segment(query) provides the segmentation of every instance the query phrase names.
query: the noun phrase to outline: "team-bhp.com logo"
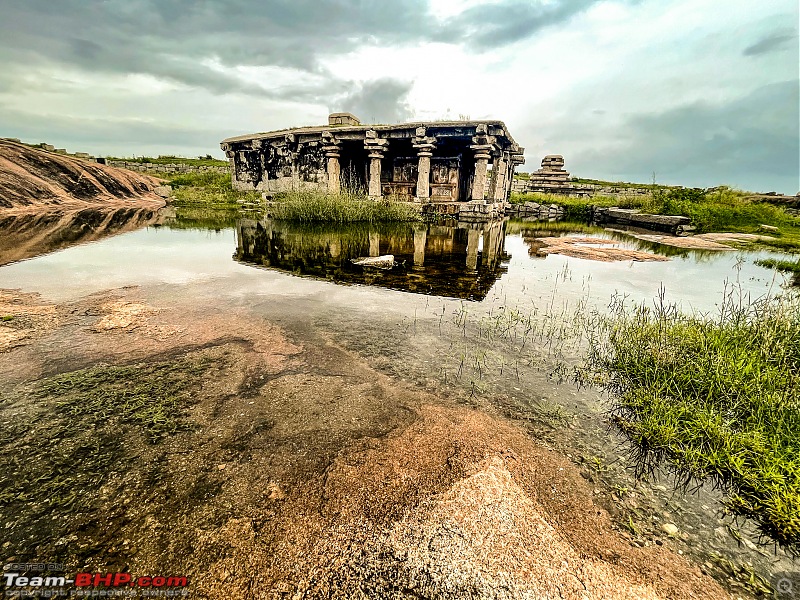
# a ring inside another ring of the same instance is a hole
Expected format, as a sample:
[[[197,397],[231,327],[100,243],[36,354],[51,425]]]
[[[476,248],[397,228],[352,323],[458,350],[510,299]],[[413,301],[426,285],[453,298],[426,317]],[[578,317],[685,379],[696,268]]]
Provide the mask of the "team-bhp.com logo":
[[[144,576],[134,577],[131,573],[123,572],[104,573],[94,572],[79,572],[72,577],[51,574],[65,572],[63,565],[56,563],[12,563],[5,566],[3,576],[4,598],[104,597],[131,597],[135,598],[150,597],[184,597],[188,595],[188,578],[184,576]]]

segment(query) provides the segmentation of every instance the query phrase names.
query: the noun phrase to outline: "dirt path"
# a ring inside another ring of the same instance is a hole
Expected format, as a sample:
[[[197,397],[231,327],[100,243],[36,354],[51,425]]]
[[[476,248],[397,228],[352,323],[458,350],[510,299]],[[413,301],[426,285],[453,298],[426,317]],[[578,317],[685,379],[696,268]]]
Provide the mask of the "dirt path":
[[[607,512],[593,502],[592,490],[572,463],[538,443],[514,423],[407,386],[380,373],[309,326],[284,330],[245,311],[220,313],[212,307],[154,306],[138,287],[93,294],[73,304],[57,305],[18,291],[2,291],[0,311],[14,318],[0,323],[0,332],[25,332],[0,349],[0,445],[0,519],[7,524],[2,549],[6,560],[59,560],[75,569],[188,574],[192,598],[728,598],[714,581],[662,546],[636,548],[612,526]]]

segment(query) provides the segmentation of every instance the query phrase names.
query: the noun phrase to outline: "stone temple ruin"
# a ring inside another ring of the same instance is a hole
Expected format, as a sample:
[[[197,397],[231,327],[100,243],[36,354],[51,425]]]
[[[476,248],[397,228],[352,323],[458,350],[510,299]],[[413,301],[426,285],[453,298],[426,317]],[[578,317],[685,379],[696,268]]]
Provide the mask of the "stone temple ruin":
[[[423,122],[388,125],[361,125],[357,118],[347,113],[330,114],[328,125],[296,128],[229,138],[220,143],[231,163],[232,181],[235,189],[261,191],[268,197],[283,191],[308,189],[338,193],[342,190],[366,194],[373,200],[389,197],[422,204],[423,211],[489,217],[501,213],[509,195],[516,165],[524,163],[523,150],[513,139],[502,121],[469,121]]]
[[[562,187],[568,183],[571,175],[563,168],[565,163],[562,155],[546,155],[542,161],[541,168],[531,174],[529,181],[534,185],[540,186],[545,188],[550,187],[557,188]]]

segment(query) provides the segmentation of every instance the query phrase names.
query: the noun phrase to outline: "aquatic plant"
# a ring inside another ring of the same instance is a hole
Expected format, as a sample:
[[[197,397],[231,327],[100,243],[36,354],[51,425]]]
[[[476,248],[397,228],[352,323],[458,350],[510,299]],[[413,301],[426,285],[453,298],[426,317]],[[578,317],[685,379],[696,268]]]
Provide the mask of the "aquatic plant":
[[[112,418],[141,427],[150,441],[156,442],[163,437],[191,427],[185,419],[185,407],[191,403],[191,388],[209,368],[211,362],[205,359],[194,362],[185,359],[171,363],[118,366],[100,365],[78,371],[62,374],[45,380],[36,391],[36,396],[54,401],[60,413],[81,418],[84,424],[107,421]]]
[[[792,553],[800,551],[800,313],[800,301],[792,296],[751,301],[729,289],[717,315],[684,315],[661,299],[653,308],[641,305],[629,309],[620,301],[602,326],[606,335],[592,335],[587,362],[578,372],[578,380],[601,381],[612,396],[613,421],[636,445],[639,474],[650,473],[666,465],[686,487],[693,482],[709,481],[723,490],[726,508],[734,515],[754,520],[760,532]]]
[[[332,194],[315,191],[294,191],[280,194],[270,209],[270,215],[277,220],[305,222],[332,222],[336,223],[365,222],[421,221],[419,206],[412,203],[399,201],[390,198],[374,201],[362,195],[352,193]]]

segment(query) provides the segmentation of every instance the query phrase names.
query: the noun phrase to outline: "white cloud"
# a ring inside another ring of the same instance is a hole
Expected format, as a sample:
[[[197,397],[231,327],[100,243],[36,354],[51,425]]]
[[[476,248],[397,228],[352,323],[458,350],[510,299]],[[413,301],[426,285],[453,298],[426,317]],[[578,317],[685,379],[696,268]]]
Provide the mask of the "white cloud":
[[[722,141],[746,138],[750,144],[780,144],[791,160],[799,151],[774,136],[782,127],[790,136],[798,118],[785,108],[767,107],[756,120],[751,102],[772,84],[798,79],[797,25],[798,7],[794,0],[775,0],[757,5],[748,0],[607,0],[594,3],[558,0],[529,4],[508,1],[405,0],[369,7],[343,0],[310,14],[301,0],[276,12],[256,1],[248,18],[219,8],[200,10],[172,26],[172,37],[166,34],[171,8],[159,4],[156,10],[103,21],[101,11],[83,40],[54,35],[83,7],[80,3],[54,11],[49,3],[33,1],[13,7],[16,30],[0,29],[0,110],[16,116],[0,118],[4,135],[25,137],[29,131],[41,136],[51,122],[49,140],[58,145],[117,154],[140,153],[183,148],[188,155],[219,153],[214,137],[326,122],[326,112],[344,102],[374,114],[358,115],[366,120],[383,115],[424,120],[463,116],[504,119],[516,139],[527,149],[528,169],[536,168],[545,153],[563,153],[573,173],[613,179],[615,165],[624,163],[627,177],[647,181],[654,166],[630,153],[669,163],[675,178],[689,177],[696,186],[720,184],[736,169],[747,171],[751,156]],[[793,193],[798,186],[797,161],[780,162],[782,172],[754,172],[747,185]],[[704,159],[698,170],[681,170],[678,159],[693,144],[730,154]],[[132,123],[154,138],[121,135],[117,124]],[[684,140],[675,140],[661,128],[680,123]],[[692,117],[714,122],[707,127],[686,125]],[[676,146],[641,152],[654,141]],[[754,147],[751,154],[771,156],[770,148]],[[110,128],[84,127],[93,120]],[[753,122],[746,127],[736,120],[746,116]],[[137,27],[146,25],[148,34],[140,37]],[[127,44],[137,52],[116,52]]]

